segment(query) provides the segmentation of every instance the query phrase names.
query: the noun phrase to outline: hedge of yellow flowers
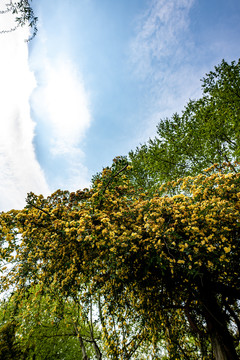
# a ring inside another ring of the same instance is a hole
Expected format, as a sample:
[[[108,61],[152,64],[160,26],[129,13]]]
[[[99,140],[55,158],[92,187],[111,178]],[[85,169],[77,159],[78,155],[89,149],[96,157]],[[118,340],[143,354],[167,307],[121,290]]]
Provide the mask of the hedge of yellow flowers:
[[[1,281],[2,290],[13,288],[20,293],[29,285],[38,283],[42,288],[57,292],[67,297],[79,296],[82,303],[87,305],[90,297],[102,301],[101,317],[107,352],[112,353],[119,351],[119,359],[127,345],[130,352],[140,339],[150,339],[153,343],[155,338],[163,337],[170,352],[173,345],[173,330],[185,323],[184,306],[188,303],[196,311],[201,308],[201,280],[204,276],[209,280],[217,297],[236,300],[240,285],[239,273],[240,179],[240,172],[231,172],[231,168],[227,164],[221,172],[217,171],[214,166],[195,177],[188,177],[163,185],[151,198],[144,190],[140,193],[136,192],[127,175],[130,168],[125,169],[114,178],[111,169],[105,169],[93,188],[73,193],[58,191],[46,199],[41,196],[29,194],[27,206],[19,211],[14,210],[1,214],[1,234],[3,246],[1,252],[2,261],[14,264],[8,275],[4,269]],[[135,336],[129,341],[134,322],[142,323],[142,331],[135,331]],[[122,328],[125,329],[126,336],[121,338],[121,346],[114,340]],[[113,327],[113,314],[117,318],[118,326]]]

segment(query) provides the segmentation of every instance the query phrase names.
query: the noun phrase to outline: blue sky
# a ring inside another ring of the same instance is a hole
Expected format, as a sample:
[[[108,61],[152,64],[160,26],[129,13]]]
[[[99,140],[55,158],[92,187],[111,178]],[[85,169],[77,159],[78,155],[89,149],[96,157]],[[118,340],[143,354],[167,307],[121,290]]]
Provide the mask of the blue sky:
[[[200,79],[223,59],[230,61],[238,59],[240,52],[240,4],[239,0],[90,0],[33,0],[32,4],[39,19],[37,37],[27,45],[23,40],[27,37],[28,28],[24,28],[10,34],[1,35],[0,44],[3,54],[0,61],[0,92],[3,106],[0,112],[0,167],[2,175],[0,182],[0,206],[2,210],[23,207],[27,191],[48,194],[59,188],[73,190],[88,186],[92,176],[110,163],[116,155],[125,155],[132,149],[155,135],[155,128],[160,119],[182,110],[189,99],[201,96]],[[0,15],[0,23],[3,28],[7,28],[14,19],[9,15]]]

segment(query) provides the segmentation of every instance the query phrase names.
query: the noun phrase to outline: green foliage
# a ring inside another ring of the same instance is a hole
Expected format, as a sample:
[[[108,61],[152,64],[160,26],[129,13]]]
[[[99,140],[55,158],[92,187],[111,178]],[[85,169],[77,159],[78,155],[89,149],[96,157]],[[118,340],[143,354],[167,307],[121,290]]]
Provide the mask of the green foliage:
[[[21,1],[14,2],[10,1],[7,5],[6,3],[6,9],[1,12],[2,14],[7,12],[11,12],[15,17],[16,26],[13,28],[9,30],[2,30],[0,33],[6,33],[14,31],[20,26],[22,27],[23,26],[28,25],[32,31],[32,33],[30,37],[26,40],[27,42],[33,39],[36,35],[38,30],[37,27],[37,23],[38,19],[34,14],[34,12],[29,2],[33,0],[19,0]]]
[[[148,189],[154,188],[164,182],[180,178],[180,177],[199,174],[202,170],[209,167],[215,163],[218,163],[220,169],[223,162],[231,162],[239,159],[240,151],[240,61],[229,64],[223,60],[221,64],[203,78],[202,83],[203,95],[201,99],[197,100],[190,100],[181,115],[175,113],[170,119],[166,118],[159,123],[157,127],[157,136],[146,144],[141,146],[134,151],[130,152],[129,156],[133,167],[133,180],[136,185]]]
[[[0,359],[8,359],[6,354],[10,354],[9,360],[19,358],[26,360],[59,359],[73,360],[71,359],[82,359],[81,349],[75,327],[75,324],[84,339],[89,337],[88,321],[84,321],[82,315],[81,317],[79,304],[71,299],[63,299],[59,297],[47,295],[40,291],[39,287],[31,286],[21,295],[16,293],[7,301],[1,303],[0,312],[0,321],[1,347],[2,351]],[[86,349],[88,354],[92,357],[93,351],[90,345],[86,344]]]

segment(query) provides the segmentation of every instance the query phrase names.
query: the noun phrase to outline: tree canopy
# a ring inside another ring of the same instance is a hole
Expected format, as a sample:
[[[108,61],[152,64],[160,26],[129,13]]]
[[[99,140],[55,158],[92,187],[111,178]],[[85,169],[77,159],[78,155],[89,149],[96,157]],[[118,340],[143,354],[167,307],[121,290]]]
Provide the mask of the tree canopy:
[[[98,179],[95,189],[76,193],[58,192],[47,198],[30,194],[28,198],[28,205],[21,211],[12,211],[1,216],[2,241],[9,242],[2,252],[3,260],[14,263],[14,267],[2,279],[3,289],[14,287],[19,297],[36,283],[40,290],[53,295],[58,293],[63,298],[77,299],[86,310],[91,302],[99,306],[99,317],[105,341],[104,350],[109,358],[130,359],[138,343],[149,342],[155,346],[156,355],[160,358],[158,344],[165,348],[170,358],[197,358],[208,355],[210,350],[204,347],[210,342],[216,359],[238,359],[235,347],[238,343],[240,286],[239,271],[239,197],[240,173],[231,172],[231,166],[226,164],[223,171],[218,173],[214,168],[197,176],[180,179],[176,182],[170,182],[161,188],[150,198],[144,193],[138,194],[130,183],[125,172],[132,170],[125,167],[117,171],[114,164],[114,173],[109,169],[104,170],[102,180]],[[167,196],[173,187],[177,195]]]
[[[239,119],[240,107],[240,59],[236,62],[234,61],[229,64],[224,60],[202,79],[202,84],[203,96],[197,100],[190,100],[181,114],[175,114],[170,118],[162,119],[157,126],[157,136],[130,153],[129,155],[133,168],[135,181],[138,186],[154,188],[156,184],[162,183],[171,180],[175,180],[180,177],[199,174],[202,170],[218,162],[219,169],[223,163],[238,160],[240,155],[240,123]]]

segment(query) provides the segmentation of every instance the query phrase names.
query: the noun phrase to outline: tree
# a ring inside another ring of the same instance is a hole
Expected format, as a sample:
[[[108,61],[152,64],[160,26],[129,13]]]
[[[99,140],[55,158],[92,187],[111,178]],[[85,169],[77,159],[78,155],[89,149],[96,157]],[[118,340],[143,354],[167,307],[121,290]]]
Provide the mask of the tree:
[[[239,318],[240,282],[239,273],[239,204],[240,176],[238,164],[221,164],[222,171],[215,167],[197,176],[184,178],[164,185],[153,195],[137,192],[128,179],[129,166],[115,162],[112,168],[105,169],[92,189],[71,193],[59,191],[47,198],[30,194],[25,209],[1,214],[1,241],[9,243],[2,251],[3,261],[13,262],[15,267],[2,277],[2,288],[14,288],[18,297],[32,284],[38,284],[39,288],[74,299],[77,295],[86,309],[92,304],[99,309],[98,316],[103,336],[105,357],[111,359],[138,359],[138,349],[145,346],[157,358],[161,358],[164,348],[169,359],[210,359],[212,350],[216,360],[238,360],[240,327]],[[170,196],[171,191],[176,195]]]
[[[34,15],[34,11],[30,5],[30,1],[28,0],[21,0],[13,3],[12,0],[10,0],[10,2],[5,5],[6,9],[0,12],[0,14],[4,14],[10,12],[14,15],[16,24],[17,25],[13,28],[0,31],[0,33],[6,33],[15,31],[18,27],[27,25],[31,28],[32,32],[31,36],[26,40],[28,41],[32,40],[36,35],[38,30],[37,29],[37,24],[38,18]]]
[[[25,221],[18,212],[13,211],[12,214],[5,214],[2,218],[3,222],[2,231],[9,232],[1,239],[9,241],[9,247],[4,249],[3,256],[7,261],[17,263],[13,272],[9,272],[2,282],[5,286],[2,288],[15,287],[17,299],[22,297],[26,292],[30,283],[38,283],[42,291],[47,291],[54,299],[56,292],[65,298],[78,299],[85,312],[90,312],[91,318],[91,306],[95,306],[95,310],[98,309],[100,322],[105,342],[105,347],[101,350],[106,354],[111,354],[115,359],[120,354],[125,354],[127,359],[132,354],[136,352],[138,347],[147,337],[147,335],[141,335],[141,331],[134,331],[132,338],[127,335],[132,324],[130,320],[123,324],[123,314],[121,321],[124,330],[120,329],[117,331],[113,330],[109,324],[115,323],[115,317],[112,312],[107,315],[103,316],[106,312],[106,299],[97,292],[91,289],[91,282],[88,276],[88,270],[89,264],[82,263],[86,270],[86,274],[79,273],[79,269],[75,266],[78,259],[78,242],[75,242],[76,247],[75,252],[76,257],[72,263],[71,256],[72,247],[68,249],[69,235],[69,229],[65,229],[65,220],[62,222],[69,209],[69,220],[71,224],[79,222],[79,217],[81,213],[79,206],[83,205],[82,211],[85,213],[84,206],[86,206],[86,211],[89,212],[90,200],[95,199],[91,195],[98,193],[98,199],[96,199],[96,206],[101,208],[105,192],[109,190],[113,185],[114,179],[119,186],[122,180],[118,181],[116,176],[126,169],[126,163],[122,169],[122,163],[117,160],[114,169],[114,175],[110,169],[106,169],[102,175],[102,179],[97,182],[95,190],[78,191],[77,193],[71,193],[58,191],[50,197],[45,200],[41,195],[39,198],[33,194],[29,194],[27,201],[28,202],[29,216],[32,210],[44,216],[45,220],[39,218],[39,224],[45,234],[40,242],[44,242],[48,238],[50,243],[55,244],[60,240],[63,252],[61,256],[58,252],[55,261],[60,265],[58,254],[62,259],[62,270],[56,274],[52,266],[51,254],[56,253],[55,250],[49,252],[43,264],[41,260],[39,261],[33,258],[31,253],[35,250],[34,237],[29,234],[32,239],[29,244],[32,242],[32,246],[31,250],[24,247],[23,243],[19,244],[18,231],[15,221],[17,217],[21,224],[21,229],[25,228]],[[90,337],[86,340],[92,343],[96,353],[97,349],[97,342],[90,329]],[[114,338],[128,338],[128,342],[118,347],[121,341],[119,340],[115,343],[109,340]],[[12,258],[12,252],[17,249],[23,251],[22,255]],[[46,204],[46,209],[42,209],[43,204]],[[134,326],[137,327],[137,321],[134,321]],[[47,254],[44,249],[42,254]],[[71,276],[76,276],[75,281]],[[18,285],[16,289],[16,277]],[[38,226],[34,219],[36,226],[36,230]],[[21,272],[16,271],[17,267]]]
[[[1,346],[2,352],[7,350],[11,353],[15,347],[18,351],[18,355],[12,355],[13,360],[18,357],[26,360],[57,359],[84,359],[83,353],[87,356],[93,356],[94,350],[91,344],[93,332],[95,337],[99,338],[99,331],[95,325],[88,320],[79,303],[71,299],[60,297],[56,290],[54,296],[40,291],[39,287],[31,285],[21,295],[15,292],[12,295],[9,299],[1,302],[0,311],[0,334],[5,342],[5,346]],[[7,334],[9,334],[8,341],[4,340]],[[2,355],[1,358],[8,359]]]
[[[177,179],[184,176],[199,174],[203,170],[218,162],[220,169],[223,162],[232,162],[239,159],[240,152],[240,59],[236,62],[234,61],[229,64],[224,60],[202,80],[203,97],[198,100],[190,100],[181,115],[175,113],[172,117],[161,120],[157,127],[157,136],[135,150],[130,152],[129,156],[133,170],[133,179],[138,187],[154,189],[162,183],[168,181]]]

